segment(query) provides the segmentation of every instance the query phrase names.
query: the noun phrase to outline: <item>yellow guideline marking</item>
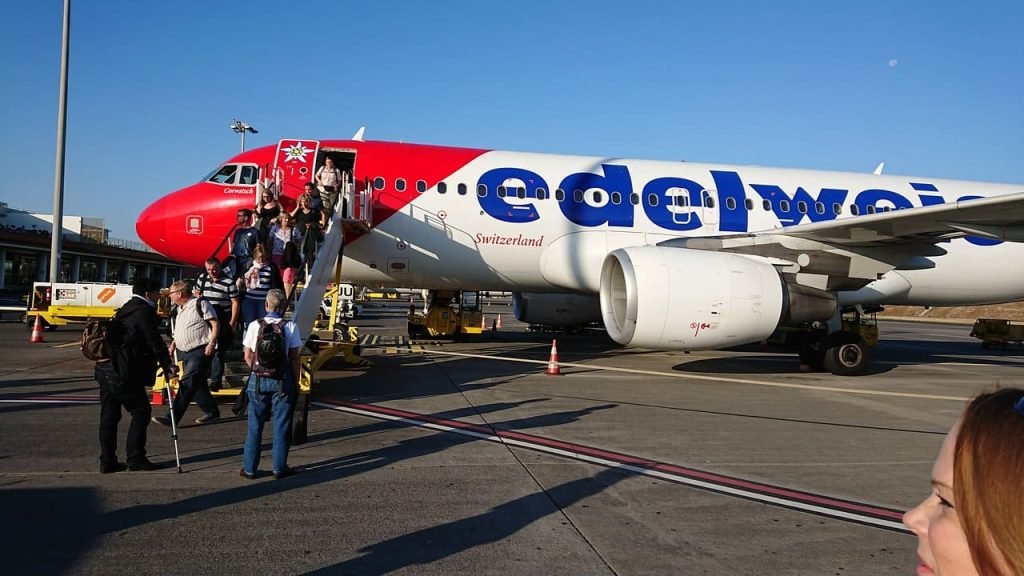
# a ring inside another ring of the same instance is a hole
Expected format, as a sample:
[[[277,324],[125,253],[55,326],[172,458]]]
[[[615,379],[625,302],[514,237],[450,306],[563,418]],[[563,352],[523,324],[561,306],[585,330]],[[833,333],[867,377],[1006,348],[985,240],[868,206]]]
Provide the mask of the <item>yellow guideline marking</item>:
[[[592,370],[599,370],[685,379],[689,379],[780,388],[798,389],[812,391],[822,391],[863,395],[897,397],[936,400],[944,400],[964,402],[970,399],[965,397],[925,394],[855,389],[827,386],[818,386],[790,383],[780,383],[746,379],[670,372],[602,366],[598,365],[559,362],[559,367],[571,367]],[[534,360],[486,355],[430,350],[428,354],[432,354],[487,359],[543,365],[548,365],[548,360]]]

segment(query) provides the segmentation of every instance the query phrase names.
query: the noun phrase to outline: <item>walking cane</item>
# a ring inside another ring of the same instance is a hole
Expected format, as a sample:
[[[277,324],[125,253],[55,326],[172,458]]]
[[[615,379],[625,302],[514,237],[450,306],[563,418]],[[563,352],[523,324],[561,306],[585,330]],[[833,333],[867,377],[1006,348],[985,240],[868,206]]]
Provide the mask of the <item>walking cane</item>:
[[[173,409],[174,403],[171,390],[170,380],[166,372],[164,372],[165,388],[168,404],[171,408],[171,414],[170,418],[172,431],[172,438],[174,445],[175,454],[177,469],[177,473],[182,473],[182,469],[179,452],[178,441],[178,437],[176,427],[176,420]]]

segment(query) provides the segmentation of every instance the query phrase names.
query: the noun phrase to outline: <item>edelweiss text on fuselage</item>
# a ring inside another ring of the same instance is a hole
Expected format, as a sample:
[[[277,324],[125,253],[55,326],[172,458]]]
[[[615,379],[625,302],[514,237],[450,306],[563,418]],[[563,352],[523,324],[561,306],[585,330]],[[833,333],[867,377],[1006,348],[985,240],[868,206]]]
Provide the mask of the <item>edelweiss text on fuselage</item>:
[[[602,173],[579,172],[565,176],[556,188],[562,190],[562,198],[556,200],[563,215],[571,222],[584,227],[609,226],[631,228],[634,224],[637,202],[650,222],[663,229],[673,231],[692,231],[705,227],[700,210],[717,210],[717,227],[720,233],[750,232],[746,189],[738,171],[709,170],[712,186],[677,176],[660,177],[649,180],[636,190],[628,166],[613,164],[601,164]],[[909,191],[870,188],[857,191],[839,188],[820,188],[816,194],[801,186],[790,192],[775,184],[753,182],[749,185],[758,195],[756,202],[766,201],[782,226],[792,226],[806,221],[815,222],[833,220],[842,212],[834,206],[845,206],[851,195],[857,214],[942,204],[948,201],[933,183],[908,182]],[[480,176],[477,183],[478,189],[505,191],[507,181],[523,182],[520,188],[509,188],[506,194],[478,194],[479,205],[491,217],[508,223],[528,223],[540,219],[540,213],[532,203],[521,201],[526,198],[545,199],[553,194],[544,177],[531,170],[517,167],[502,167],[489,170]],[[585,193],[594,189],[602,191],[600,203],[585,201]],[[990,245],[998,242],[968,237],[974,244]],[[681,210],[678,202],[672,199],[681,195],[686,198],[685,209]],[[716,195],[711,208],[705,197],[713,190]],[[973,199],[977,196],[963,196],[955,200]],[[639,197],[630,201],[635,191]]]

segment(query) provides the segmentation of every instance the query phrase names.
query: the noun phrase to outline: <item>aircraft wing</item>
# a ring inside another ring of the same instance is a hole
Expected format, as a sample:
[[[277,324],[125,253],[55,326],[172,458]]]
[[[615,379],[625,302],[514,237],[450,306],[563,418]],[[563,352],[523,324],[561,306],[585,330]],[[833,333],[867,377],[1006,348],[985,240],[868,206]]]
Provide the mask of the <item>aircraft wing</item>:
[[[1003,241],[1024,242],[1024,191],[1000,196],[967,200],[937,205],[882,212],[841,219],[759,231],[741,235],[697,238],[679,238],[666,241],[659,245],[745,254],[769,259],[789,282],[824,291],[857,290],[892,270],[912,270],[932,268],[936,265],[932,259],[947,253],[941,245],[943,241],[968,235]]]
[[[844,246],[865,246],[909,242],[918,242],[931,238],[938,240],[966,235],[974,235],[992,239],[1019,242],[1024,240],[1024,192],[922,207],[883,212],[836,220],[794,226],[779,230],[766,231],[761,233],[780,234]]]

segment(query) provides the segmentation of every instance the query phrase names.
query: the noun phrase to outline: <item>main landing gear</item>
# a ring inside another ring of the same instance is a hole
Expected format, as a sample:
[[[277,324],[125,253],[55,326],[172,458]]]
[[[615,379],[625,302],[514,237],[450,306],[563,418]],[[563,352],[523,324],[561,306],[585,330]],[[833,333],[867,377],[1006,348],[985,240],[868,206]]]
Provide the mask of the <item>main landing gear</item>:
[[[845,331],[840,331],[829,334],[813,331],[806,334],[800,348],[799,356],[802,370],[805,365],[808,370],[819,371],[825,371],[842,376],[856,376],[865,373],[870,359],[870,348],[862,337],[857,333]]]
[[[878,307],[866,309],[858,306],[848,308],[832,319],[830,323],[816,323],[801,334],[802,341],[799,342],[799,355],[802,370],[825,371],[842,376],[857,376],[865,373],[870,359],[870,348],[878,343],[878,331],[876,313],[882,309]],[[840,327],[838,330],[830,330],[830,326]]]

